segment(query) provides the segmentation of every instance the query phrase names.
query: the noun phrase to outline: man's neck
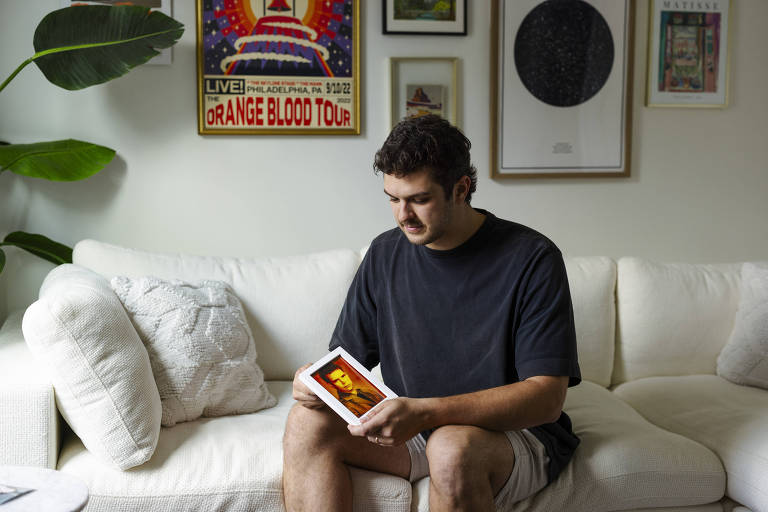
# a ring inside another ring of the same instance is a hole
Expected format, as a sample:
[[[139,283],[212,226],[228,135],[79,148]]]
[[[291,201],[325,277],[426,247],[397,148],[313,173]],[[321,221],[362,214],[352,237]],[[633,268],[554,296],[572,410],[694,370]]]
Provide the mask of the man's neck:
[[[461,245],[472,237],[479,229],[482,225],[485,219],[485,215],[472,208],[469,204],[464,203],[455,211],[454,227],[450,235],[442,238],[434,243],[426,245],[429,248],[435,250],[451,250]]]

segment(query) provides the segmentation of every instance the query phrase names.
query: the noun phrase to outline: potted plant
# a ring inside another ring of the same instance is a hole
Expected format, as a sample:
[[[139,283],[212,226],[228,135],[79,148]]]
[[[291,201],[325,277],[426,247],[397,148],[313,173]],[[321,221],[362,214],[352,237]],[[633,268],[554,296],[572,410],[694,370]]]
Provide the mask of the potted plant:
[[[184,25],[162,13],[145,7],[130,5],[79,5],[65,8],[51,12],[37,25],[33,41],[35,54],[23,62],[0,86],[0,94],[23,68],[34,62],[51,83],[68,90],[77,90],[106,82],[119,77],[158,54],[158,50],[170,47],[178,41],[184,30]],[[115,150],[89,142],[68,139],[55,141],[15,144],[0,141],[0,175],[6,171],[29,177],[58,181],[73,181],[85,179],[101,171],[115,156]],[[7,235],[0,243],[0,272],[4,269],[6,258],[1,246],[15,246],[57,264],[72,262],[72,249],[43,235],[16,231]]]

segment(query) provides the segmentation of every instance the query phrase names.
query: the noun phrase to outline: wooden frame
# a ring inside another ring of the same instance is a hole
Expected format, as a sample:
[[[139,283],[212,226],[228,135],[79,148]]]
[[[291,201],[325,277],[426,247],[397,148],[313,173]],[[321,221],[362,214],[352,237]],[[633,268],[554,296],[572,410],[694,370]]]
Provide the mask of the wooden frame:
[[[467,34],[467,0],[445,0],[442,4],[449,3],[453,12],[446,15],[444,19],[430,11],[414,9],[406,13],[398,13],[399,4],[407,4],[409,0],[382,0],[383,12],[383,34],[437,35],[457,35],[461,36]]]
[[[634,0],[594,0],[575,2],[544,2],[540,0],[493,0],[491,19],[491,123],[490,174],[493,179],[532,178],[626,177],[630,174],[631,118]],[[589,34],[583,31],[583,20],[555,31],[546,30],[553,19],[578,19],[575,15],[587,17],[592,24]],[[580,11],[562,13],[560,9],[576,9]]]
[[[406,116],[434,113],[442,116],[454,125],[459,126],[458,105],[458,58],[446,57],[391,57],[389,61],[390,81],[390,128]],[[420,89],[424,91],[423,101],[419,103],[413,94]]]
[[[259,2],[236,0],[232,2],[196,0],[197,20],[198,110],[198,130],[200,134],[241,135],[255,134],[282,135],[359,135],[360,129],[359,0],[330,0],[322,2],[296,3],[292,0],[263,0]]]
[[[728,105],[730,47],[729,43],[731,0],[721,0],[704,2],[662,1],[651,0],[649,6],[649,24],[647,70],[646,105],[652,107],[722,108]]]

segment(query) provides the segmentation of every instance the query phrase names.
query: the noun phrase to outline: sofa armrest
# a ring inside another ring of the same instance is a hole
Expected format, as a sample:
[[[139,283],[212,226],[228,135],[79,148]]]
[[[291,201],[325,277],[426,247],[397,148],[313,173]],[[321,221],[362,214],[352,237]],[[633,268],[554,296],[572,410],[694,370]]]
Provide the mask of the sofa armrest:
[[[11,313],[0,330],[0,464],[37,466],[55,469],[60,445],[60,417],[56,407],[53,387],[42,367],[37,363],[24,340],[21,327],[24,310]]]

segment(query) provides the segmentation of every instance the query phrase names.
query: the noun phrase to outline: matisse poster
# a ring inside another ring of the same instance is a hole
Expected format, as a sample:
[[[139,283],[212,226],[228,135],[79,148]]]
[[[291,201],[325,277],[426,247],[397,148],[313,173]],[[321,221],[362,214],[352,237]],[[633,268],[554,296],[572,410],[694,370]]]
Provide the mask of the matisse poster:
[[[198,126],[200,134],[359,134],[359,0],[197,0],[198,88]]]
[[[650,41],[651,45],[649,54],[647,102],[649,106],[698,106],[721,107],[727,104],[727,41],[730,0],[700,0],[696,1],[656,0],[651,4]]]

